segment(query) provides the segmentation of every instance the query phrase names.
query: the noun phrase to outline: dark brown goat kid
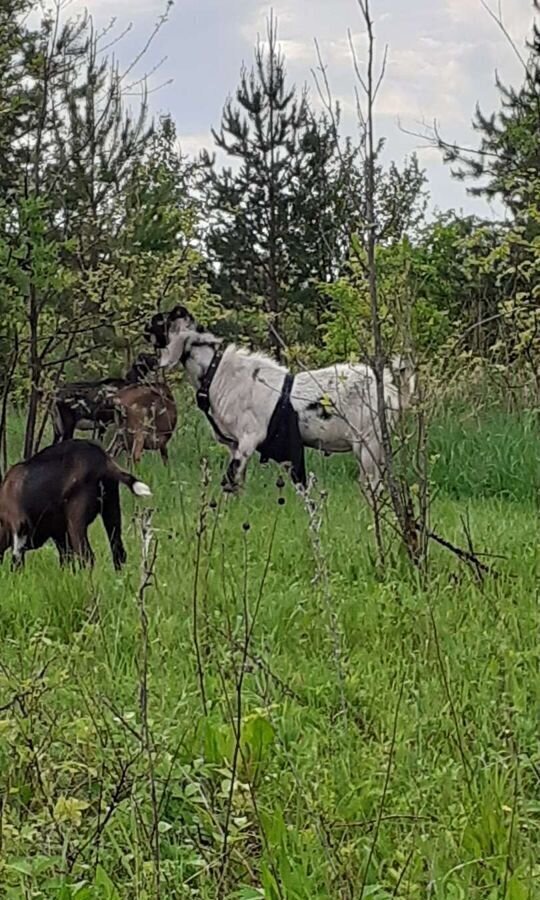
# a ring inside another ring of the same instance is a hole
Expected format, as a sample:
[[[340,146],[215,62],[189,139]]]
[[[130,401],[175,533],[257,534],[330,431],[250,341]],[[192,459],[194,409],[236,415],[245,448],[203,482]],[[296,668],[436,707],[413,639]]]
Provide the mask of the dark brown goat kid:
[[[177,409],[172,393],[166,384],[156,384],[150,385],[135,385],[124,387],[115,394],[114,402],[117,412],[118,432],[111,449],[113,456],[123,451],[127,451],[136,465],[140,460],[144,450],[158,450],[164,463],[168,463],[168,454],[167,445],[173,435],[177,422]]]
[[[53,424],[53,443],[72,439],[76,428],[94,431],[99,439],[103,439],[107,427],[113,424],[115,420],[114,398],[119,390],[127,386],[144,383],[157,368],[157,358],[150,354],[140,354],[122,379],[113,377],[95,381],[72,382],[59,386],[55,392],[51,411]]]
[[[7,549],[12,548],[14,566],[23,565],[26,551],[39,548],[50,539],[56,544],[61,564],[70,559],[78,559],[81,563],[92,564],[94,557],[87,535],[88,528],[98,515],[102,517],[111,549],[115,568],[119,570],[127,558],[122,540],[121,512],[119,486],[123,484],[138,496],[151,496],[148,486],[121,469],[99,445],[83,440],[69,440],[48,447],[27,461],[19,463],[10,469],[0,487],[0,562]]]

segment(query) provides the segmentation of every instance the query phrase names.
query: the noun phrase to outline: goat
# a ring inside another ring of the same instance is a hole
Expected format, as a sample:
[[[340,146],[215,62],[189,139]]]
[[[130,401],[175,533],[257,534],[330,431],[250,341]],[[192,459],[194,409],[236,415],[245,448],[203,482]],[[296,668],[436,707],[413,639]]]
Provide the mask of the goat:
[[[102,517],[111,548],[114,567],[119,570],[127,559],[122,540],[119,484],[126,485],[136,496],[152,496],[148,486],[120,468],[99,445],[83,440],[69,440],[48,447],[26,461],[17,464],[10,469],[0,487],[0,562],[8,547],[12,547],[14,566],[22,566],[26,552],[40,547],[51,538],[57,546],[61,565],[70,557],[76,557],[83,563],[93,564],[94,557],[86,531],[99,513]]]
[[[165,383],[152,385],[135,385],[124,387],[117,392],[113,400],[117,415],[116,419],[118,430],[110,452],[115,456],[123,450],[130,454],[134,463],[138,464],[144,450],[158,450],[164,463],[168,462],[167,445],[173,435],[177,422],[177,410],[173,395]]]
[[[249,459],[265,440],[273,412],[286,380],[287,370],[266,355],[248,352],[233,345],[224,346],[221,340],[198,325],[185,307],[177,306],[169,313],[157,313],[145,328],[145,337],[161,350],[160,367],[171,367],[179,362],[184,365],[189,381],[199,391],[217,357],[219,361],[210,384],[206,385],[210,419],[218,439],[229,446],[230,461],[222,483],[225,490],[234,491],[242,484]],[[381,491],[384,456],[377,405],[376,373],[366,364],[339,363],[327,368],[300,372],[294,378],[290,402],[298,417],[300,437],[305,446],[329,453],[353,452],[359,463],[361,480],[373,496]],[[401,410],[409,405],[415,386],[415,373],[409,361],[397,357],[392,366],[385,368],[383,387],[389,426],[394,425]]]
[[[157,366],[157,358],[153,355],[141,353],[123,378],[108,378],[96,381],[74,382],[60,386],[55,393],[52,408],[53,432],[53,443],[73,438],[75,429],[92,430],[101,441],[107,428],[115,422],[115,410],[113,401],[117,391],[128,385],[142,383]]]

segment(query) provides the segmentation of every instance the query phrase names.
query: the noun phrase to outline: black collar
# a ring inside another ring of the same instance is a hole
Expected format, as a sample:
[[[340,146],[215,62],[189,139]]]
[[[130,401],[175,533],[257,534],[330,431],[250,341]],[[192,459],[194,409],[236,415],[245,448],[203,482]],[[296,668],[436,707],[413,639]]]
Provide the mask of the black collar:
[[[214,419],[211,413],[211,406],[209,396],[209,391],[212,383],[226,348],[220,344],[216,349],[210,364],[207,370],[202,377],[200,386],[196,394],[196,398],[198,406],[206,415],[214,431],[220,440],[224,443],[230,445],[234,443],[232,439],[223,434]]]
[[[216,373],[224,353],[225,349],[221,344],[216,349],[208,368],[202,377],[199,388],[196,395],[198,406],[207,414],[210,408],[209,391],[214,377]]]

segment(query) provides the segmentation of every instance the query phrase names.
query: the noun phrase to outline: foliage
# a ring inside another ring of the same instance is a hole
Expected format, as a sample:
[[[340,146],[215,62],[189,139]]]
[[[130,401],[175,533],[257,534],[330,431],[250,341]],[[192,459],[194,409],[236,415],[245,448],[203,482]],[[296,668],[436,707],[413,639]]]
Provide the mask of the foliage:
[[[503,114],[479,121],[485,133],[482,169],[470,169],[504,199],[513,215],[507,223],[487,223],[449,212],[425,223],[425,179],[416,159],[384,168],[378,147],[375,159],[376,263],[385,350],[414,346],[425,361],[426,396],[439,412],[428,433],[432,525],[450,539],[492,553],[499,576],[478,586],[475,576],[437,548],[434,567],[421,580],[392,548],[383,571],[373,565],[370,516],[359,498],[353,461],[308,455],[317,480],[308,506],[268,468],[252,465],[245,494],[230,503],[218,498],[223,453],[184,402],[169,471],[145,457],[140,476],[153,487],[157,561],[141,613],[139,516],[130,496],[123,497],[129,563],[125,574],[113,578],[102,535],[94,573],[61,571],[50,547],[31,556],[22,575],[0,567],[0,896],[92,900],[166,897],[239,900],[401,896],[414,898],[533,897],[538,879],[537,727],[534,717],[539,669],[537,630],[538,519],[539,197],[533,81],[519,91],[503,89]],[[339,132],[338,112],[316,118],[305,93],[289,88],[272,21],[268,50],[258,45],[253,72],[243,72],[236,99],[227,102],[216,144],[240,167],[222,170],[207,157],[202,168],[180,156],[173,120],[149,124],[144,101],[132,119],[123,102],[121,79],[85,17],[63,23],[47,15],[30,31],[25,0],[8,0],[0,10],[0,370],[4,397],[32,411],[60,377],[118,373],[136,348],[148,312],[180,301],[227,339],[278,346],[274,326],[286,340],[285,360],[293,366],[372,356],[366,261],[365,159]],[[7,403],[10,460],[38,443],[41,428],[27,429]],[[507,411],[520,378],[537,388],[516,416]],[[313,538],[313,508],[321,527],[317,546]],[[148,701],[148,735],[144,733],[143,702]]]
[[[438,270],[441,261],[438,256],[440,229],[436,226],[437,233],[433,242],[429,239],[423,244],[414,244],[406,237],[388,247],[378,246],[376,258],[380,298],[380,313],[384,344],[389,353],[408,347],[414,347],[423,356],[440,351],[455,326],[450,314],[451,303],[440,302],[439,288],[441,274]],[[331,300],[321,331],[328,361],[338,358],[371,358],[373,352],[371,328],[371,313],[362,252],[359,244],[351,259],[349,275],[331,285],[321,285],[321,291]],[[443,254],[443,265],[447,265],[447,255]]]

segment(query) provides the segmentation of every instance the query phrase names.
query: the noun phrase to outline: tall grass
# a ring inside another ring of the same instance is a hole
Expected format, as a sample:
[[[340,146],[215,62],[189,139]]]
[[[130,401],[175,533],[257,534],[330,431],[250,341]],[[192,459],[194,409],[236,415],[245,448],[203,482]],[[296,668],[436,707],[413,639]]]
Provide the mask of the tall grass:
[[[510,416],[494,409],[486,413],[450,409],[435,422],[430,432],[430,448],[433,455],[432,475],[435,486],[448,496],[458,499],[501,497],[511,500],[528,501],[535,498],[540,486],[539,444],[540,430],[537,411],[526,411]]]
[[[14,577],[6,564],[0,570],[0,897],[89,898],[272,898],[481,898],[517,900],[539,896],[540,829],[537,722],[540,696],[538,629],[538,524],[535,506],[537,448],[533,418],[509,420],[494,414],[483,422],[443,420],[431,432],[436,498],[432,517],[449,539],[463,540],[463,518],[467,516],[477,549],[495,553],[498,576],[481,585],[446,552],[435,548],[430,580],[422,585],[400,560],[383,577],[373,564],[371,524],[360,496],[353,460],[308,458],[327,497],[314,497],[322,519],[319,549],[315,546],[305,506],[289,487],[276,487],[277,468],[252,464],[244,494],[224,500],[218,491],[223,457],[198,416],[187,417],[176,437],[169,470],[148,454],[140,465],[141,477],[153,486],[158,552],[153,581],[145,596],[149,632],[143,635],[138,597],[141,578],[136,501],[129,495],[122,496],[129,563],[123,574],[114,574],[99,523],[90,534],[99,559],[94,573],[60,571],[52,548],[29,555],[26,571]],[[141,658],[145,639],[148,647],[148,719],[152,776],[141,728]],[[159,803],[159,881],[153,829],[153,792]],[[208,457],[209,482],[201,471],[201,457]]]

